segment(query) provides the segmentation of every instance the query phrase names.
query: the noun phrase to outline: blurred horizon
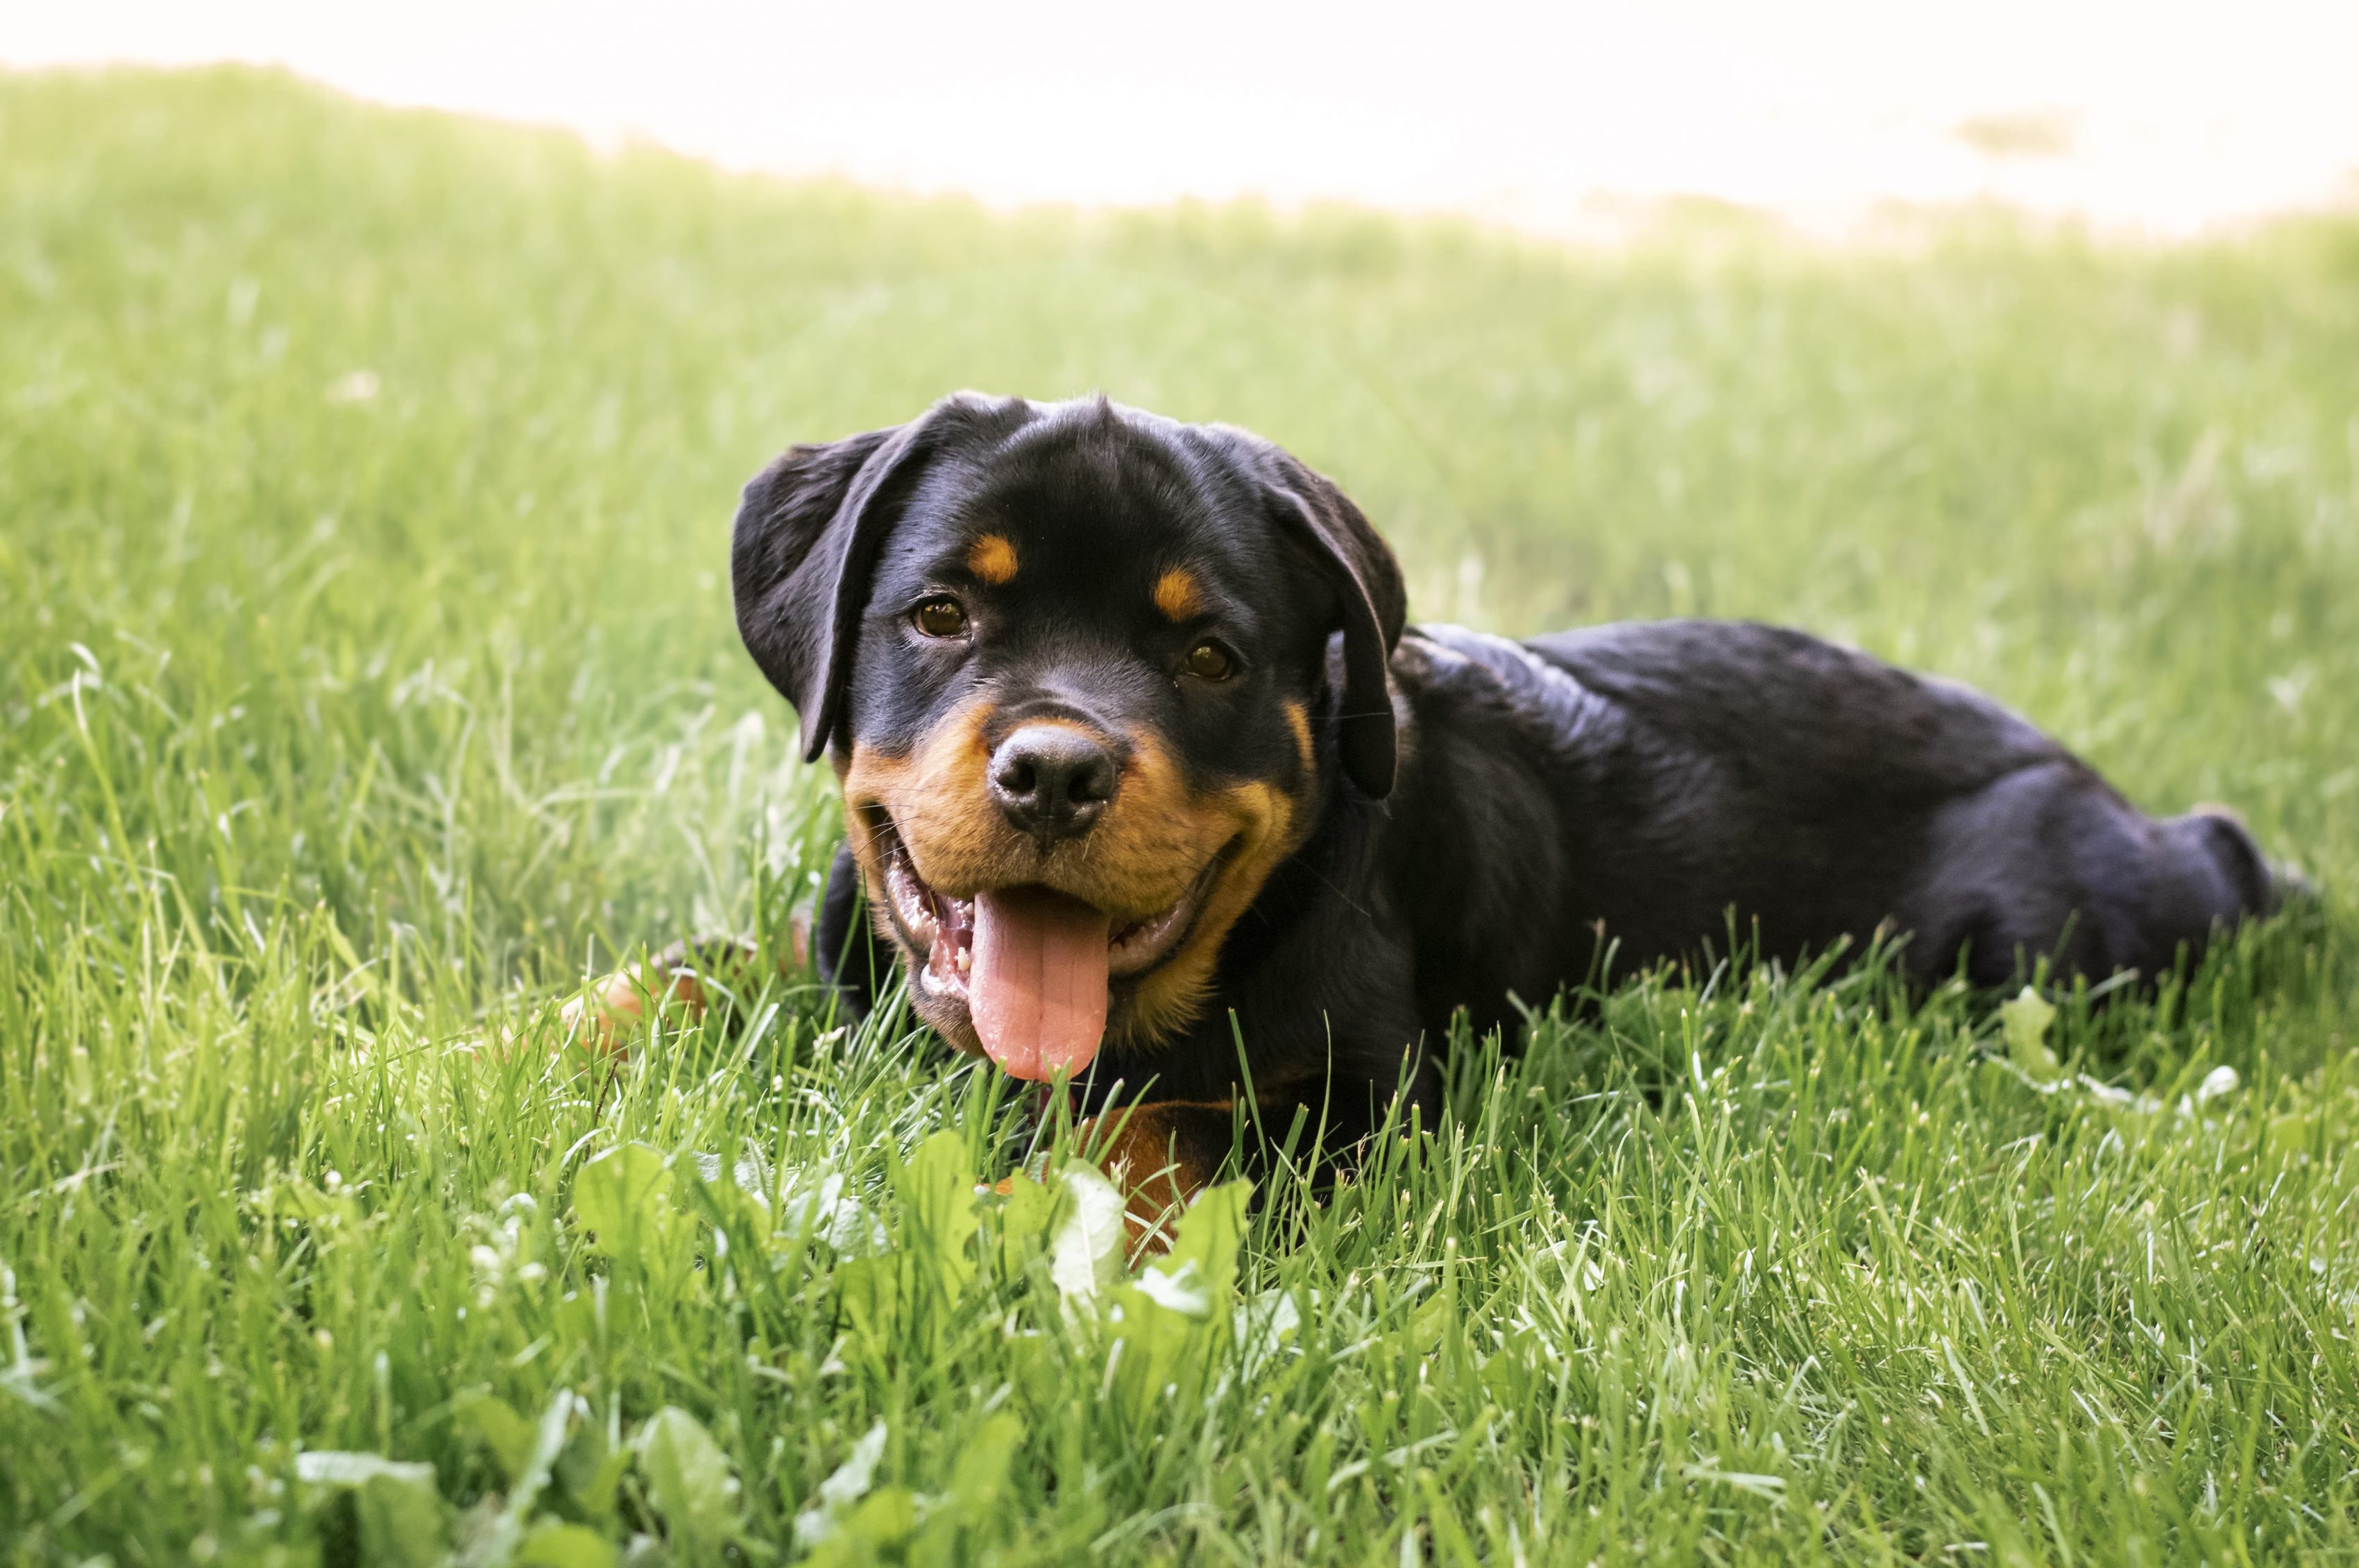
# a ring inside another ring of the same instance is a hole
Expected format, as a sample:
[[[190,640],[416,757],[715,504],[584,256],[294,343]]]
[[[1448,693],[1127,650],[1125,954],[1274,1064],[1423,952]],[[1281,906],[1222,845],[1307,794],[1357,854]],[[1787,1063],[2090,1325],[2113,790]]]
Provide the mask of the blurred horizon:
[[[2349,90],[2346,62],[2359,58],[2359,8],[2267,0],[2226,17],[2215,7],[2116,3],[1930,5],[1900,11],[1844,0],[1809,0],[1769,16],[1730,0],[1685,0],[1665,6],[1476,5],[1437,33],[1415,8],[1215,4],[1172,15],[1052,4],[989,14],[933,0],[879,14],[836,6],[556,5],[548,0],[435,0],[376,15],[266,0],[186,7],[145,0],[97,0],[0,20],[0,65],[16,68],[243,62],[280,66],[365,100],[568,128],[600,148],[644,142],[741,171],[842,178],[885,191],[972,196],[990,205],[1149,206],[1186,199],[1350,203],[1410,214],[1452,214],[1560,238],[1620,238],[1668,202],[1697,198],[1760,211],[1823,238],[1864,238],[1890,208],[1994,204],[2126,237],[2180,238],[2287,212],[2343,208],[2359,201],[2359,93]]]

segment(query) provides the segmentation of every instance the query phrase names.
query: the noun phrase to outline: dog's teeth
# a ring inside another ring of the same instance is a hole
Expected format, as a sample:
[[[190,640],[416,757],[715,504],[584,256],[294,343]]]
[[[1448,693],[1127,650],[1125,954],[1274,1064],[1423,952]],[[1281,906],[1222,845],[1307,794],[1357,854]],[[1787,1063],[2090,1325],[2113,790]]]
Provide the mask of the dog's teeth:
[[[962,949],[957,955],[956,967],[962,975],[970,973],[973,964],[973,955],[970,950]]]

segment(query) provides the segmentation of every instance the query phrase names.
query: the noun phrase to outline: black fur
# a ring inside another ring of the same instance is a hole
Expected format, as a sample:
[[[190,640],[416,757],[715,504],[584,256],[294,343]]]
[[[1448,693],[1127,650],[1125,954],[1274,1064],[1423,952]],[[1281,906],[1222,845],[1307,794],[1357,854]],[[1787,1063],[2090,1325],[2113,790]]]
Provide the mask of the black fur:
[[[1596,973],[1610,942],[1619,974],[1723,944],[1733,924],[1764,956],[1791,960],[1884,931],[1907,937],[1902,962],[1913,980],[2006,985],[2041,955],[2067,975],[2158,974],[2272,898],[2268,873],[2245,830],[2223,814],[2150,819],[2039,730],[1977,693],[1769,626],[1690,621],[1609,626],[1515,643],[1448,626],[1405,628],[1401,579],[1388,550],[1341,492],[1275,448],[1238,430],[1177,424],[1102,403],[1041,406],[963,397],[900,429],[793,451],[748,487],[734,549],[740,623],[756,659],[801,711],[812,752],[853,735],[907,746],[976,681],[1015,696],[1040,690],[1103,719],[1153,725],[1201,779],[1277,779],[1299,766],[1278,705],[1293,696],[1316,714],[1315,830],[1272,877],[1221,950],[1217,996],[1185,1037],[1151,1051],[1102,1052],[1086,1092],[1100,1104],[1115,1079],[1167,1100],[1225,1103],[1240,1091],[1239,1039],[1265,1107],[1310,1105],[1346,1136],[1378,1112],[1405,1067],[1419,1099],[1434,1094],[1433,1046],[1462,1007],[1483,1030]],[[906,601],[938,575],[942,536],[978,507],[1015,507],[1056,547],[1030,546],[1016,624],[954,668],[897,632]],[[1152,564],[1178,557],[1207,585],[1212,616],[1249,665],[1234,690],[1200,697],[1152,676],[1171,638],[1134,606]],[[816,949],[826,970],[864,1003],[892,956],[873,943],[846,855],[825,898]]]

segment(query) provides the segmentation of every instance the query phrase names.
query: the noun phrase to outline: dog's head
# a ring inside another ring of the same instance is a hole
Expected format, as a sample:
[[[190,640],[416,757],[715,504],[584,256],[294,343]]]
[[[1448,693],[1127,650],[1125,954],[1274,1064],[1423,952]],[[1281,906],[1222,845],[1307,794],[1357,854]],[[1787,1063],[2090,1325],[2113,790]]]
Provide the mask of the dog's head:
[[[1361,514],[1333,485],[1267,442],[1227,427],[1182,425],[1096,399],[1045,405],[961,394],[905,426],[792,449],[746,486],[732,548],[736,613],[745,645],[799,713],[807,757],[832,759],[877,930],[905,955],[918,1012],[949,1040],[1026,1078],[1081,1068],[1102,1043],[1152,1045],[1196,1015],[1230,929],[1311,829],[1323,757],[1363,795],[1383,797],[1393,782],[1396,735],[1386,670],[1406,609],[1397,565]]]

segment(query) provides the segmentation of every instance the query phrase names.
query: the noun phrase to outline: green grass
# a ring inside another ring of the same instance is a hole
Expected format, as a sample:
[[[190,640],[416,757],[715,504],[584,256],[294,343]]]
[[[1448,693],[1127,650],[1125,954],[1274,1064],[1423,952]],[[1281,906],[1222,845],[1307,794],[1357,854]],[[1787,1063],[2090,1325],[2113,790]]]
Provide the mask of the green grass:
[[[1021,215],[734,178],[647,153],[599,159],[562,137],[359,108],[264,75],[0,80],[0,1558],[12,1563],[596,1561],[799,1556],[795,1519],[836,1560],[1329,1562],[2348,1560],[2359,1552],[2359,222],[2317,220],[2173,249],[2118,249],[1989,217],[1923,221],[1906,245],[1834,255],[1707,212],[1611,256],[1343,212]],[[1179,1265],[1135,1287],[1101,1275],[1073,1190],[974,1200],[1025,1154],[995,1083],[887,1021],[845,1033],[801,983],[754,998],[748,1031],[665,1030],[609,1083],[549,1056],[549,1001],[620,952],[690,931],[779,930],[832,842],[828,786],[793,762],[788,717],[736,647],[722,567],[734,486],[781,445],[899,419],[961,385],[1048,397],[1085,391],[1259,429],[1338,476],[1401,546],[1419,614],[1512,630],[1678,610],[1788,620],[1986,688],[2058,733],[2152,809],[2224,800],[2327,884],[2324,909],[2258,932],[2154,1003],[2065,996],[2046,1038],[2071,1075],[1957,995],[1908,1003],[1869,970],[1827,986],[1764,973],[1658,975],[1536,1023],[1523,1055],[1460,1041],[1445,1124],[1393,1138],[1323,1203],[1282,1179],[1237,1236],[1223,1207],[1191,1217]],[[318,1481],[321,1450],[430,1466]]]

